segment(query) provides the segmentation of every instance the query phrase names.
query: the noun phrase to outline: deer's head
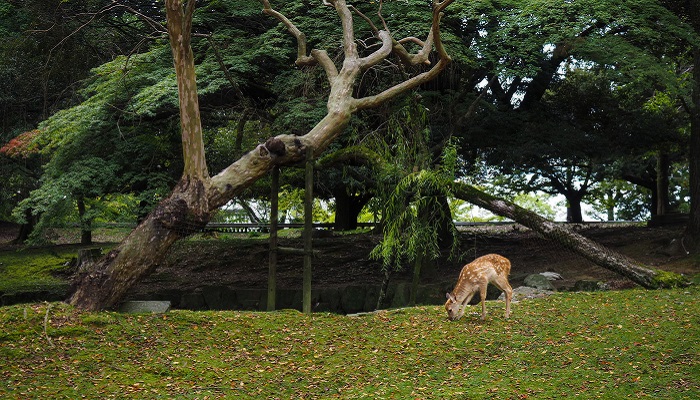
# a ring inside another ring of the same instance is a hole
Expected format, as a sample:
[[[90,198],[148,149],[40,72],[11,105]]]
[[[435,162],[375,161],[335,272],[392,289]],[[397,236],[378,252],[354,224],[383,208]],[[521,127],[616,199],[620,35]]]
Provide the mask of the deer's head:
[[[445,304],[445,308],[448,314],[448,318],[452,321],[457,320],[463,316],[465,310],[463,305],[458,302],[454,295],[450,293],[446,293],[447,300]]]

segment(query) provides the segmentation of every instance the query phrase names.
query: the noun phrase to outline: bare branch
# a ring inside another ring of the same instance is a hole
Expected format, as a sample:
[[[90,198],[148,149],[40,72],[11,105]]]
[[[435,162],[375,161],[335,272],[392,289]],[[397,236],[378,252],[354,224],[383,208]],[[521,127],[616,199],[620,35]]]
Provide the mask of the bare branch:
[[[433,17],[431,30],[425,42],[415,37],[408,37],[394,42],[394,52],[404,64],[413,65],[421,63],[430,64],[428,56],[434,45],[441,59],[443,58],[450,59],[442,44],[439,29],[439,24],[442,11],[455,0],[447,0],[441,1],[433,0]],[[409,53],[403,44],[409,42],[413,42],[422,46],[421,50],[415,54]]]
[[[193,16],[195,8],[196,0],[187,0],[184,11],[183,30],[183,41],[190,43],[191,38],[192,34],[192,28]]]
[[[140,18],[150,26],[155,30],[153,31],[159,32],[162,34],[167,34],[167,29],[163,25],[163,24],[140,12],[132,7],[123,4],[119,4],[119,6],[127,10],[134,15]]]
[[[394,52],[405,65],[416,65],[422,63],[429,65],[430,63],[428,56],[433,46],[433,31],[431,30],[425,42],[424,42],[419,39],[412,37],[405,38],[398,41],[394,40]],[[415,54],[409,53],[407,49],[402,44],[410,41],[417,43],[422,46],[421,50]]]
[[[382,42],[382,47],[368,56],[361,59],[361,69],[367,69],[375,65],[385,59],[392,52],[393,46],[393,40],[389,33],[389,32],[383,30],[378,32],[378,35]]]
[[[353,20],[352,15],[345,1],[346,0],[333,0],[332,2],[340,18],[343,31],[343,44],[345,52],[346,61],[356,60],[358,58],[357,47],[355,43]]]
[[[382,42],[382,47],[366,57],[359,60],[352,30],[352,13],[344,0],[327,0],[327,4],[334,6],[343,26],[343,40],[345,59],[341,70],[337,70],[333,62],[325,51],[315,49],[311,51],[311,56],[306,56],[306,38],[288,18],[271,8],[269,0],[260,0],[264,6],[264,12],[282,22],[297,40],[298,52],[297,64],[305,64],[298,60],[312,60],[308,65],[319,63],[326,70],[331,86],[327,104],[328,114],[303,136],[279,135],[269,139],[212,178],[209,196],[209,205],[214,207],[225,203],[277,165],[288,165],[303,160],[307,146],[313,147],[315,157],[320,155],[344,130],[350,121],[351,116],[358,110],[377,106],[434,78],[444,69],[451,60],[440,44],[435,42],[439,37],[439,24],[441,11],[454,0],[447,0],[440,2],[434,0],[431,31],[425,44],[424,55],[417,56],[426,58],[434,43],[440,58],[430,69],[374,96],[358,99],[352,97],[357,78],[362,71],[385,60],[398,43],[391,36],[387,29],[378,31],[378,35]],[[412,63],[421,59],[414,57]]]
[[[369,24],[371,29],[375,35],[376,36],[378,36],[379,32],[379,30],[378,29],[370,19],[355,7],[353,5],[349,5],[350,9],[360,16],[362,18]],[[389,29],[384,29],[387,30]]]
[[[220,52],[214,41],[213,37],[211,35],[207,35],[206,37],[213,51],[214,51],[215,57],[224,75],[231,85],[236,95],[240,101],[246,103],[246,107],[250,105],[248,100],[243,93],[239,86],[234,79],[224,62]]]
[[[400,39],[398,42],[402,44],[409,42],[413,42],[422,47],[426,46],[426,42],[418,38],[414,37],[405,37],[407,38]]]
[[[384,18],[382,13],[383,5],[383,0],[380,0],[379,4],[379,8],[377,13],[382,22],[385,31],[386,30],[387,32],[391,32],[390,31]]]
[[[324,70],[331,85],[338,74],[338,71],[336,66],[333,61],[325,50],[320,50],[314,49],[310,51],[312,56]]]
[[[275,18],[284,24],[289,32],[297,39],[297,59],[294,63],[299,66],[311,66],[316,64],[317,60],[313,57],[307,55],[307,43],[305,34],[296,27],[293,22],[277,11],[272,8],[268,0],[260,0],[263,5],[263,12]]]
[[[418,86],[436,77],[447,65],[451,61],[451,57],[447,53],[440,41],[440,37],[439,24],[442,11],[455,0],[445,0],[441,2],[433,0],[433,17],[430,35],[426,43],[434,43],[436,49],[440,58],[438,62],[429,70],[392,87],[376,95],[358,99],[355,105],[358,109],[362,109],[373,108],[394,97]],[[398,42],[394,40],[394,45],[398,45],[404,48]],[[408,57],[414,61],[418,59],[417,57]],[[407,51],[404,55],[408,55]],[[427,60],[427,52],[425,56]]]

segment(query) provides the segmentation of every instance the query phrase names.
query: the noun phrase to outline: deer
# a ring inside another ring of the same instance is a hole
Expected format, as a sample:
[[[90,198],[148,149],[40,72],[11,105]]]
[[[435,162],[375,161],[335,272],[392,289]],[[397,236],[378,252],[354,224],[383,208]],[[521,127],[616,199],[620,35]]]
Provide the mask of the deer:
[[[480,257],[465,265],[461,271],[456,285],[451,293],[446,293],[447,300],[445,306],[449,320],[453,321],[457,320],[463,316],[465,308],[477,291],[480,292],[482,311],[481,319],[485,321],[486,315],[485,303],[488,283],[493,283],[500,289],[505,292],[506,305],[505,318],[509,318],[510,314],[510,303],[512,299],[512,289],[508,281],[508,276],[510,272],[511,264],[507,258],[497,254],[489,254]]]

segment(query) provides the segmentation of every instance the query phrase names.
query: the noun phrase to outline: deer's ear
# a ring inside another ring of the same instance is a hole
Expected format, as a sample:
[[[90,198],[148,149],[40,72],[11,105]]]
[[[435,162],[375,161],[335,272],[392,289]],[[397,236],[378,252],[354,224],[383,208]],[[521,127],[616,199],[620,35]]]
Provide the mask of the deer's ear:
[[[446,293],[446,299],[449,300],[455,301],[454,297],[449,293],[450,292]]]

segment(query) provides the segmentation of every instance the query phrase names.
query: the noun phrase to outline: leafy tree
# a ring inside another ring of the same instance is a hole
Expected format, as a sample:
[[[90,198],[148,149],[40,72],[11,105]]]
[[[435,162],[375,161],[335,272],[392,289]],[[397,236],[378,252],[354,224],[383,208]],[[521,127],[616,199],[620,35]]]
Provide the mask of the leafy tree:
[[[684,23],[655,2],[637,1],[624,3],[603,1],[563,2],[529,3],[501,1],[469,3],[461,35],[463,43],[471,43],[478,64],[466,85],[481,85],[484,101],[474,114],[466,101],[455,105],[455,113],[472,117],[455,119],[455,129],[469,146],[460,153],[476,166],[479,160],[486,160],[493,165],[504,165],[507,173],[515,172],[514,190],[518,191],[527,183],[533,189],[542,189],[567,195],[571,220],[580,220],[579,204],[591,184],[602,179],[606,159],[614,159],[608,149],[625,149],[636,155],[651,151],[654,147],[640,148],[642,144],[671,143],[679,137],[675,134],[665,136],[677,123],[659,132],[650,128],[659,124],[659,119],[643,110],[642,104],[655,94],[649,88],[674,86],[677,78],[669,55],[684,51],[686,44],[695,40]],[[534,170],[541,172],[530,182]]]
[[[152,271],[168,249],[176,240],[203,227],[211,216],[212,212],[245,189],[276,165],[292,164],[303,159],[309,146],[315,154],[320,154],[346,127],[354,113],[360,110],[378,106],[428,81],[438,74],[450,60],[442,46],[438,26],[440,13],[452,1],[434,2],[431,35],[420,52],[413,57],[385,30],[374,30],[376,47],[365,51],[358,48],[355,41],[352,10],[341,0],[332,2],[343,29],[342,39],[344,59],[343,66],[339,70],[326,50],[314,49],[307,53],[307,40],[292,21],[263,1],[265,13],[277,19],[296,38],[297,50],[296,65],[318,65],[324,70],[330,90],[327,105],[328,112],[305,136],[278,135],[245,155],[215,176],[210,178],[206,162],[197,85],[195,78],[195,61],[192,46],[192,28],[195,1],[184,3],[177,0],[167,0],[166,5],[168,29],[177,78],[183,158],[183,175],[169,197],[161,202],[149,216],[107,257],[94,264],[77,278],[69,299],[71,304],[88,309],[99,309],[113,305],[135,281]],[[354,88],[361,73],[380,63],[393,53],[408,65],[420,65],[425,61],[434,44],[440,59],[429,69],[375,94],[362,97],[353,97]]]
[[[125,10],[130,6],[142,7],[149,1],[133,1],[120,3],[99,1],[43,0],[24,2],[1,0],[0,5],[0,31],[4,40],[0,43],[0,143],[11,146],[13,136],[22,141],[19,146],[25,148],[21,157],[12,156],[0,158],[0,168],[10,184],[0,186],[0,209],[10,210],[29,195],[30,191],[37,188],[36,183],[43,172],[41,166],[46,160],[46,155],[28,156],[35,148],[24,132],[35,132],[36,124],[58,110],[69,107],[79,101],[80,82],[88,76],[90,69],[112,59],[118,54],[125,54],[132,50],[148,32],[141,20]],[[33,223],[37,218],[38,210],[33,211],[23,207],[22,220]],[[32,224],[25,224],[18,239],[23,242],[32,228]],[[4,211],[2,218],[9,218],[9,211]]]
[[[700,71],[698,67],[700,63],[700,42],[696,39],[691,44],[687,57],[682,69],[686,84],[689,88],[689,94],[679,99],[690,120],[689,165],[689,189],[691,202],[689,211],[690,217],[685,233],[694,245],[694,252],[700,249],[700,116]],[[662,3],[690,25],[696,35],[700,35],[700,4],[694,1],[672,0],[662,0]]]

